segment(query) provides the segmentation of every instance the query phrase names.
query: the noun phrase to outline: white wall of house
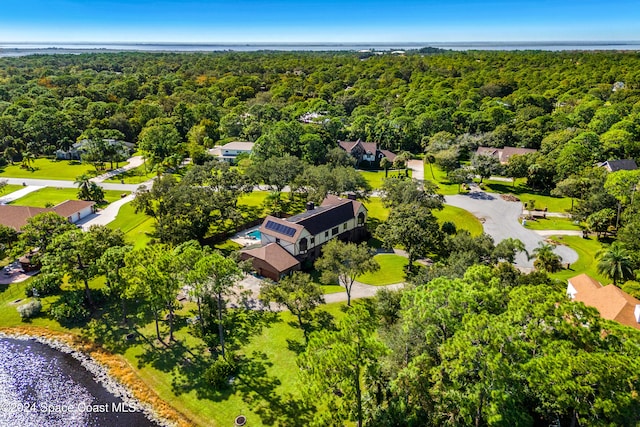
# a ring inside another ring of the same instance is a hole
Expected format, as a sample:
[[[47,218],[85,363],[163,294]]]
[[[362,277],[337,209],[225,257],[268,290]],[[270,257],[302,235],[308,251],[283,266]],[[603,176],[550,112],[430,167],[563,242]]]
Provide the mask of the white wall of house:
[[[223,156],[236,156],[240,154],[245,153],[250,154],[251,150],[230,149],[224,149],[222,150],[221,151]]]
[[[276,237],[264,232],[261,233],[261,243],[263,246],[269,243],[277,243],[294,256],[301,254],[300,247],[300,241],[303,237],[307,239],[307,251],[312,249],[325,243],[343,233],[354,229],[358,227],[357,218],[360,213],[364,213],[364,223],[366,223],[367,217],[367,211],[362,205],[355,218],[350,219],[346,222],[342,223],[337,226],[337,231],[334,235],[333,229],[325,230],[320,233],[313,236],[309,233],[307,229],[303,229],[295,243],[290,242],[280,239],[278,242]]]
[[[93,213],[93,208],[92,206],[88,206],[69,217],[67,218],[69,222],[74,223],[75,223]]]

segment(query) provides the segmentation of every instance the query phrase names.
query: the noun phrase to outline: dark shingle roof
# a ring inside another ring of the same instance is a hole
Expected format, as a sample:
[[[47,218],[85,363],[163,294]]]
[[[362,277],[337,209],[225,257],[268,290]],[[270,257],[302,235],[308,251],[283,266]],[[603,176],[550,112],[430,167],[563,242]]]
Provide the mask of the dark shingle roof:
[[[604,167],[611,172],[614,172],[622,170],[637,170],[638,168],[636,162],[632,159],[623,159],[619,160],[609,160],[599,165]]]
[[[308,230],[311,235],[316,235],[324,231],[328,230],[354,218],[354,211],[350,200],[346,201],[350,203],[344,203],[337,205],[320,207],[308,213],[313,213],[315,214],[305,216],[301,219],[294,219],[295,223],[303,226]],[[288,219],[291,221],[292,217]]]

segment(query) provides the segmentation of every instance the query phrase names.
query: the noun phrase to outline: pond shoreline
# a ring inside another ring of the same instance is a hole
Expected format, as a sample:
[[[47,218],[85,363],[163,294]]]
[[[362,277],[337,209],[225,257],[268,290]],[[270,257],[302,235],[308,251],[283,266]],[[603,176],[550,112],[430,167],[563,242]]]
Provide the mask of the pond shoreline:
[[[13,327],[9,328],[0,328],[0,338],[14,339],[24,341],[35,341],[56,350],[70,355],[79,362],[85,369],[91,373],[96,382],[103,386],[110,393],[120,398],[129,406],[140,408],[141,412],[150,420],[164,427],[183,427],[193,425],[184,416],[157,396],[155,392],[141,380],[130,365],[121,356],[108,353],[93,343],[85,341],[70,333],[54,332],[44,328]]]

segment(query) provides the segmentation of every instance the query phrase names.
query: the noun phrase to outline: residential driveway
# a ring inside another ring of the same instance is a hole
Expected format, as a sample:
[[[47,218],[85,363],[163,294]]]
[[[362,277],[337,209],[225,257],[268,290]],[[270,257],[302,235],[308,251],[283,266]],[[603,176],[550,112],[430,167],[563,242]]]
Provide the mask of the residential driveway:
[[[412,178],[420,181],[424,180],[424,164],[422,160],[409,160],[408,163],[408,168],[412,170]]]
[[[44,188],[43,186],[27,186],[23,188],[14,192],[8,194],[0,198],[0,205],[4,205],[27,195],[28,194]]]
[[[497,243],[507,238],[517,238],[523,242],[528,252],[532,255],[534,249],[538,246],[539,242],[544,241],[544,237],[534,231],[525,228],[520,224],[519,220],[523,207],[520,202],[507,202],[498,195],[485,192],[474,188],[470,193],[463,195],[445,196],[445,203],[464,209],[472,213],[483,222],[484,231],[493,237],[494,241]],[[565,246],[557,246],[553,251],[562,258],[562,263],[575,263],[579,258],[575,251]],[[533,268],[533,260],[528,260],[525,254],[519,253],[516,257],[515,265],[526,268]]]
[[[135,156],[128,159],[128,164],[124,165],[124,166],[114,170],[112,170],[106,173],[95,177],[90,180],[94,182],[100,183],[107,179],[112,178],[112,177],[138,167],[144,163],[144,160],[142,156]]]
[[[122,205],[131,201],[134,199],[134,195],[131,194],[110,204],[104,209],[100,210],[78,222],[75,224],[82,226],[83,230],[87,231],[92,225],[106,225],[115,219]]]

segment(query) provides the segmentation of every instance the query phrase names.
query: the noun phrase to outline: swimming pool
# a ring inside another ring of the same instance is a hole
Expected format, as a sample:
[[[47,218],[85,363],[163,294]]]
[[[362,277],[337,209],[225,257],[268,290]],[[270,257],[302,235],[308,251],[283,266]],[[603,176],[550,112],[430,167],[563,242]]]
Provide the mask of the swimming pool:
[[[254,230],[248,233],[247,232],[247,236],[249,236],[256,239],[256,240],[260,240],[261,238],[261,232],[258,230]]]

